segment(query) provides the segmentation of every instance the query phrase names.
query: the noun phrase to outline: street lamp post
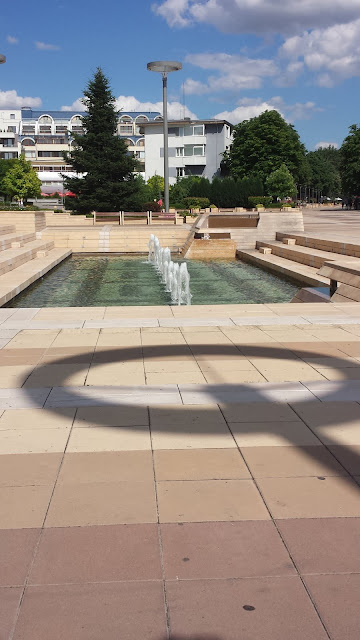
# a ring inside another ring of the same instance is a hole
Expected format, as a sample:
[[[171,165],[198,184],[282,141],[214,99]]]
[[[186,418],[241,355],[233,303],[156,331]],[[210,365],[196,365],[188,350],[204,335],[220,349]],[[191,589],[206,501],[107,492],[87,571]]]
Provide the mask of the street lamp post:
[[[147,64],[147,70],[158,72],[162,74],[163,94],[163,127],[164,149],[164,201],[165,211],[169,212],[169,178],[168,155],[168,131],[167,108],[167,77],[168,73],[182,69],[182,65],[180,62],[172,61],[154,61]]]

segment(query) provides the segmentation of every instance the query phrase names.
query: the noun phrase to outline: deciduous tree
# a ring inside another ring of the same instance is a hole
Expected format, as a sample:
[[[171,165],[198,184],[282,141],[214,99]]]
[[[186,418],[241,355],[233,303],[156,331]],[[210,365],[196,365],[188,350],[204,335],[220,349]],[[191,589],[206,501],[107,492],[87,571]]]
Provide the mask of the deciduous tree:
[[[266,181],[266,186],[269,193],[274,199],[280,197],[278,198],[282,199],[288,196],[293,197],[296,193],[296,185],[294,180],[291,174],[284,163],[279,169],[277,169],[270,174]]]
[[[360,195],[360,126],[354,124],[349,127],[349,135],[345,138],[340,150],[340,155],[341,159],[340,166],[340,172],[342,183],[342,188],[345,195]]]
[[[309,170],[306,158],[306,151],[304,146],[301,142],[298,134],[293,125],[286,122],[276,110],[271,110],[249,120],[244,121],[234,127],[234,141],[225,159],[225,164],[234,178],[242,178],[256,173],[264,182],[271,173],[283,164],[287,166],[295,181],[307,181]]]
[[[6,195],[7,195],[18,200],[23,200],[25,204],[29,197],[38,197],[41,193],[41,182],[31,164],[31,163],[26,160],[23,154],[19,158],[14,160],[11,168],[7,170],[2,180],[2,189]]]

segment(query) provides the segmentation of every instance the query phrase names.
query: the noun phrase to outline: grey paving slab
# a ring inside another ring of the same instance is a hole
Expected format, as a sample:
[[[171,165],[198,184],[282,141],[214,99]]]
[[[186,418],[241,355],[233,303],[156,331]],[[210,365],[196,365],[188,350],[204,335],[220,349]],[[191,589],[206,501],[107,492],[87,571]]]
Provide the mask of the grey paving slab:
[[[168,385],[164,387],[143,385],[130,387],[118,386],[96,387],[98,386],[86,387],[56,387],[52,389],[46,402],[45,407],[99,406],[112,404],[117,405],[180,404],[182,403],[180,394],[177,385]]]
[[[209,326],[233,326],[234,323],[232,321],[229,317],[213,318],[206,319],[204,318],[182,318],[164,318],[159,319],[160,326],[165,327],[174,327]]]
[[[84,328],[90,328],[129,327],[159,327],[159,320],[151,318],[148,319],[144,318],[139,319],[135,318],[124,318],[120,319],[114,318],[114,319],[99,321],[85,321]]]
[[[308,315],[304,314],[303,318],[305,318],[312,324],[336,325],[343,324],[360,324],[360,317],[343,315],[342,316],[336,315],[324,316],[320,316]]]
[[[322,401],[353,401],[357,402],[360,401],[360,381],[354,380],[350,380],[348,381],[341,381],[335,383],[331,381],[328,382],[324,381],[316,381],[303,383],[316,397]]]
[[[82,321],[69,323],[63,322],[29,322],[26,327],[28,329],[35,329],[39,330],[44,329],[44,330],[51,329],[80,329],[84,327],[85,321],[81,320]]]
[[[270,401],[281,402],[301,402],[314,400],[314,394],[300,383],[280,383],[276,384],[268,383],[252,383],[239,385],[209,385],[205,386],[197,385],[178,385],[184,404],[228,403],[247,402],[266,402]]]
[[[0,409],[12,409],[35,408],[42,408],[49,393],[49,388],[35,388],[24,390],[26,389],[0,389]]]
[[[310,321],[301,316],[293,316],[281,317],[276,316],[272,317],[266,316],[260,317],[256,316],[242,317],[238,317],[232,316],[232,320],[235,325],[239,326],[250,325],[259,326],[266,325],[270,326],[285,325],[306,325],[310,324]]]
[[[13,316],[16,310],[15,308],[1,308],[0,311],[0,324],[1,324],[7,320],[12,316]]]

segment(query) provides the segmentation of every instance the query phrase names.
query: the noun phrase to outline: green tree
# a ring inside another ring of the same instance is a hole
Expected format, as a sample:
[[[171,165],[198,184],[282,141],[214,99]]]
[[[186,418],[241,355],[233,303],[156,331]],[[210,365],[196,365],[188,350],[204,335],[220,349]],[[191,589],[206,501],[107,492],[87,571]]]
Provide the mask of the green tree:
[[[13,167],[15,162],[16,162],[16,159],[0,159],[0,196],[6,196],[6,194],[4,188],[2,184],[3,179],[8,171]]]
[[[305,182],[310,174],[306,158],[306,151],[304,146],[301,142],[298,134],[293,125],[287,123],[277,111],[271,110],[249,120],[240,123],[234,127],[234,137],[232,146],[224,159],[224,163],[229,170],[231,175],[236,179],[255,174],[264,182],[269,175],[283,164],[287,166],[296,182]]]
[[[149,200],[154,200],[158,201],[159,199],[164,197],[164,178],[156,173],[155,175],[149,178],[146,183],[149,189]]]
[[[310,186],[315,189],[321,192],[323,196],[328,196],[333,197],[338,196],[341,192],[341,181],[339,168],[340,162],[340,154],[339,150],[332,146],[325,148],[319,148],[318,150],[308,153],[307,157],[311,171],[311,175]]]
[[[266,182],[267,192],[275,198],[280,197],[278,198],[282,199],[288,196],[292,196],[296,194],[296,185],[294,180],[290,172],[284,163],[280,168],[272,172],[267,178]]]
[[[5,174],[2,180],[2,191],[11,198],[15,198],[18,200],[23,200],[26,205],[28,197],[38,197],[41,193],[41,182],[31,164],[31,163],[26,160],[24,155],[22,155],[17,159],[15,159],[12,166]]]
[[[83,174],[82,177],[65,178],[64,182],[66,189],[76,194],[76,198],[69,199],[70,207],[80,213],[87,213],[93,210],[102,211],[115,211],[128,209],[139,186],[133,171],[138,167],[134,155],[129,155],[125,141],[116,135],[118,119],[118,112],[115,107],[115,99],[111,91],[108,80],[99,67],[85,89],[83,102],[86,108],[85,114],[82,118],[83,134],[74,134],[75,147],[72,151],[64,154],[65,161],[70,163],[77,174]]]
[[[358,195],[360,192],[360,126],[354,124],[349,127],[349,135],[345,138],[340,150],[340,172],[343,192],[347,195]]]

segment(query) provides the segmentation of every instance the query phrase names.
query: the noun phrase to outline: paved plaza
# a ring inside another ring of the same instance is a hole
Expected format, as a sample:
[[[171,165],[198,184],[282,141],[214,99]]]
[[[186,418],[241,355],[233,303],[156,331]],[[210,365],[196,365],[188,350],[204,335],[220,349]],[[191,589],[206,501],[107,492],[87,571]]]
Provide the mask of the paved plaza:
[[[358,640],[360,584],[360,304],[284,304],[199,307],[148,307],[0,309],[0,581],[0,639],[5,640],[339,640]]]

